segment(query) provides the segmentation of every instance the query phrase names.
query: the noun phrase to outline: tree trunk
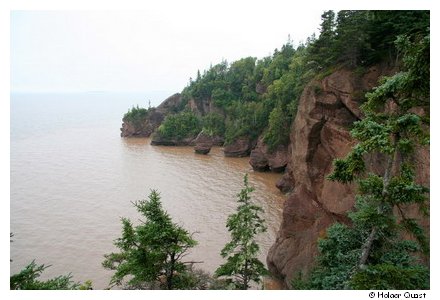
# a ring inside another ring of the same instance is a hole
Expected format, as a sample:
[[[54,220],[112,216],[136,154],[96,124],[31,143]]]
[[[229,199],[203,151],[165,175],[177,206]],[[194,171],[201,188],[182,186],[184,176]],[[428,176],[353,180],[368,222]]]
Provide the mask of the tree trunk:
[[[377,227],[373,227],[370,233],[370,234],[365,242],[362,246],[361,251],[361,257],[358,264],[358,268],[362,270],[363,269],[367,266],[365,264],[370,254],[372,245],[376,237],[377,231]]]
[[[173,286],[173,281],[172,283],[174,273],[175,259],[175,255],[174,252],[171,256],[170,261],[170,266],[169,273],[167,275],[167,288],[168,290],[172,290]]]
[[[243,289],[246,290],[248,289],[249,278],[248,271],[248,260],[245,261],[244,278],[244,285]]]
[[[394,164],[398,158],[398,152],[395,146],[396,144],[397,137],[393,136],[392,139],[392,143],[395,149],[394,153],[392,157],[388,157],[387,165],[385,170],[383,182],[382,199],[381,203],[378,207],[378,213],[381,214],[383,213],[384,200],[386,197],[388,192],[387,191],[392,171]],[[362,246],[361,251],[361,256],[358,265],[358,269],[363,269],[366,267],[366,263],[370,254],[372,245],[376,237],[378,230],[377,226],[373,226],[368,237]]]

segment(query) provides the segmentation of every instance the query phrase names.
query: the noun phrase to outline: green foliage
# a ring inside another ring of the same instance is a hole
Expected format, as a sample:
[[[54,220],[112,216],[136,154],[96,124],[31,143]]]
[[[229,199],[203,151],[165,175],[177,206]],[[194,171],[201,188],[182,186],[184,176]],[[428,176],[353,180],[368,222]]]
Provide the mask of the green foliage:
[[[150,109],[141,108],[137,105],[136,107],[133,106],[132,108],[128,110],[128,112],[124,114],[123,119],[124,122],[130,122],[134,124],[136,126],[140,126],[146,119],[148,115]]]
[[[217,136],[224,137],[225,131],[225,121],[223,116],[219,114],[215,113],[207,113],[202,119],[202,130],[206,133],[211,136]]]
[[[360,257],[360,246],[362,233],[356,230],[353,230],[347,226],[342,224],[336,223],[327,229],[327,237],[318,241],[318,246],[320,253],[317,263],[318,267],[314,269],[308,280],[303,280],[301,288],[310,289],[345,289],[353,267]],[[293,286],[298,285],[298,283],[293,282]]]
[[[181,274],[178,278],[179,282],[178,286],[191,290],[222,290],[231,289],[234,287],[226,280],[217,278],[204,271],[200,269],[195,269],[190,266],[185,273]]]
[[[210,100],[218,109],[223,110],[224,120],[223,124],[218,117],[214,120],[201,120],[204,131],[210,133],[212,129],[220,134],[225,135],[226,143],[231,143],[241,137],[256,139],[268,127],[267,140],[271,149],[275,149],[280,144],[286,145],[288,141],[287,131],[280,129],[289,127],[296,113],[299,97],[305,85],[315,74],[307,64],[307,46],[301,45],[295,49],[289,39],[287,43],[281,47],[281,50],[275,49],[273,55],[257,61],[254,57],[249,57],[238,60],[229,64],[225,61],[211,67],[202,74],[199,71],[196,80],[190,79],[189,85],[181,92],[185,105],[192,99],[200,109],[202,116],[205,112],[203,108]],[[167,130],[161,127],[165,135],[171,136],[176,130]],[[279,107],[277,111],[273,112],[270,126],[269,121],[269,116],[275,107]],[[215,125],[206,125],[211,121],[215,121]],[[177,111],[182,111],[185,107],[179,107]],[[279,115],[279,108],[283,113]],[[275,119],[280,116],[280,120]]]
[[[176,114],[167,116],[158,129],[156,133],[160,135],[163,138],[173,140],[181,140],[187,138],[193,138],[202,130],[210,136],[218,136],[223,137],[225,134],[225,123],[224,118],[222,115],[215,113],[209,113],[201,117],[190,111],[186,110]]]
[[[65,275],[61,275],[51,279],[43,281],[37,279],[42,275],[44,270],[51,266],[40,265],[36,265],[35,261],[33,261],[17,274],[12,275],[10,278],[10,289],[13,290],[92,290],[92,283],[89,279],[83,283],[75,282],[71,281],[73,276],[71,274]],[[11,231],[10,236],[11,239],[10,242],[13,242],[12,238],[14,235]]]
[[[295,48],[290,39],[280,49],[275,49],[272,55],[259,60],[253,57],[246,57],[230,63],[223,61],[202,72],[198,71],[195,80],[191,79],[182,92],[182,103],[172,112],[177,114],[187,109],[189,101],[194,101],[201,115],[205,114],[206,104],[214,105],[223,112],[224,124],[219,122],[213,127],[200,120],[180,131],[179,121],[171,119],[162,131],[166,138],[180,139],[194,135],[203,128],[208,134],[212,130],[225,135],[226,143],[231,143],[243,136],[254,139],[264,133],[265,140],[271,151],[288,142],[287,128],[295,118],[300,96],[306,84],[313,78],[320,80],[329,75],[340,67],[351,67],[361,74],[372,64],[385,59],[390,63],[397,55],[397,48],[403,56],[404,63],[408,66],[412,65],[411,70],[399,79],[396,74],[375,92],[379,97],[380,90],[388,92],[384,96],[391,95],[391,86],[398,91],[404,84],[408,90],[416,86],[416,90],[429,90],[429,81],[423,79],[429,71],[425,63],[429,61],[429,35],[423,39],[414,39],[415,34],[421,33],[426,35],[429,24],[429,11],[362,11],[342,10],[337,13],[330,11],[323,11],[319,38],[310,37],[305,44],[300,44]],[[414,97],[400,97],[401,105],[413,106]],[[401,140],[401,148],[408,148],[409,144]],[[420,44],[417,50],[409,45],[415,42]],[[379,142],[386,142],[383,135]],[[369,100],[370,105],[374,105],[374,100]],[[380,124],[376,119],[370,121]],[[400,34],[396,44],[394,42]]]
[[[166,139],[172,139],[181,140],[190,137],[194,137],[200,132],[202,128],[202,124],[201,119],[197,115],[190,111],[183,111],[177,114],[167,116],[158,129],[157,132],[162,137]]]
[[[267,57],[259,61],[251,57],[244,58],[229,64],[225,61],[213,66],[202,74],[198,73],[197,79],[189,84],[182,93],[185,99],[193,99],[198,104],[211,100],[216,106],[224,111],[225,119],[223,124],[216,118],[215,131],[225,135],[226,143],[231,143],[238,138],[244,136],[256,139],[261,134],[268,124],[269,115],[279,100],[272,97],[257,93],[257,84],[266,89],[272,85],[274,81],[280,79],[285,73],[289,71],[292,60],[297,51],[293,47],[289,40],[288,43],[282,46],[281,51],[276,49],[272,57]],[[288,109],[289,123],[293,112],[297,105],[290,105],[291,101],[296,101],[296,97],[291,96],[292,91],[299,94],[299,87],[293,90],[291,82],[298,82],[292,78],[298,74],[300,61],[297,57],[294,71],[290,77],[286,77],[275,87],[279,93],[283,103],[283,108]],[[205,131],[210,132],[208,123],[213,120],[205,120],[203,126]]]
[[[264,142],[269,146],[269,151],[273,152],[278,145],[287,145],[289,141],[290,127],[290,123],[291,121],[285,110],[280,107],[275,107],[270,114],[269,119],[269,126],[267,131],[264,137]]]
[[[269,120],[264,138],[265,143],[269,146],[269,151],[273,151],[280,145],[287,145],[289,141],[290,126],[296,115],[299,99],[304,88],[307,82],[312,78],[313,74],[306,65],[306,61],[307,53],[305,48],[301,45],[292,55],[288,68],[279,79],[274,80],[272,84],[268,86],[268,92],[265,97],[272,103],[270,110]]]
[[[303,275],[304,274],[300,271],[292,278],[291,283],[292,288],[296,290],[307,290],[312,289],[312,287],[309,278]]]
[[[421,203],[425,203],[427,200],[427,194],[429,191],[429,189],[415,182],[415,176],[414,172],[411,167],[407,165],[403,165],[400,173],[398,176],[394,176],[390,181],[387,187],[387,201],[394,205],[400,204]]]
[[[355,176],[365,171],[365,164],[363,158],[364,153],[365,155],[365,151],[362,146],[356,145],[352,150],[346,157],[345,159],[335,159],[333,163],[334,167],[333,173],[328,176],[328,179],[333,180],[337,180],[343,183],[349,183],[354,180]]]
[[[430,25],[430,11],[417,10],[409,11],[382,10],[380,11],[369,11],[367,15],[368,23],[366,27],[368,37],[367,41],[371,49],[365,56],[366,62],[370,64],[374,63],[388,57],[395,57],[398,49],[395,46],[395,40],[397,36],[402,35],[410,36],[419,32],[426,33],[426,31]]]
[[[234,95],[229,90],[222,88],[216,88],[212,90],[211,98],[216,106],[224,108],[228,106],[233,100],[234,102]]]
[[[250,280],[260,284],[262,276],[268,273],[262,262],[258,260],[257,256],[259,251],[259,246],[255,240],[255,236],[266,231],[264,221],[259,214],[263,212],[259,206],[252,204],[250,194],[254,189],[248,185],[247,173],[244,178],[244,187],[237,196],[239,205],[236,213],[229,216],[226,225],[231,235],[231,241],[227,243],[221,252],[222,257],[228,260],[218,268],[215,273],[219,277],[224,276],[230,279],[236,289],[249,289]]]
[[[296,51],[289,40],[285,45],[282,46],[281,51],[275,49],[274,53],[271,60],[262,61],[260,63],[265,65],[261,72],[261,83],[267,86],[271,85],[275,80],[279,79],[282,75],[288,71],[292,58],[296,52]]]
[[[159,194],[153,189],[149,196],[149,200],[143,200],[133,203],[137,210],[144,218],[140,225],[134,226],[129,219],[122,218],[122,236],[115,240],[114,244],[121,252],[107,254],[103,263],[104,268],[115,271],[110,282],[110,286],[122,285],[126,279],[126,287],[135,289],[144,288],[178,289],[187,288],[185,279],[188,271],[187,265],[181,260],[188,250],[196,245],[196,241],[192,237],[184,228],[172,222],[171,218],[162,207]]]
[[[91,289],[91,282],[89,281],[82,285],[79,283],[72,281],[72,274],[58,276],[54,278],[44,281],[38,280],[44,270],[50,266],[40,265],[36,265],[35,261],[33,261],[17,274],[10,276],[10,289],[13,290],[68,290],[87,289]]]
[[[234,98],[245,102],[250,101],[255,101],[257,97],[255,90],[255,86],[254,73],[256,58],[251,57],[247,57],[239,60],[232,63],[227,74],[227,80],[230,91]]]
[[[411,241],[403,241],[397,236],[388,236],[380,241],[375,251],[369,258],[370,262],[365,269],[357,269],[356,267],[361,255],[362,244],[368,234],[368,228],[356,226],[351,227],[337,223],[328,228],[326,237],[318,242],[320,254],[316,266],[306,279],[300,274],[292,280],[292,287],[296,289],[323,289],[327,290],[334,289],[424,289],[429,288],[429,270],[418,263],[415,255],[420,249],[417,244]],[[399,276],[407,276],[403,281]]]
[[[350,67],[354,67],[365,64],[364,58],[366,54],[366,52],[371,51],[368,42],[368,33],[366,29],[368,25],[368,11],[360,11],[342,10],[338,12],[336,21],[337,25],[335,31],[335,40],[333,48],[333,57],[339,62]]]
[[[313,42],[310,46],[310,53],[309,60],[314,62],[318,64],[327,66],[334,63],[333,55],[329,55],[333,50],[335,39],[335,26],[336,28],[335,13],[331,10],[329,11],[325,11],[321,16],[322,21],[321,26],[319,38]]]
[[[426,267],[420,266],[414,266],[406,268],[397,266],[390,264],[380,264],[369,267],[355,274],[352,280],[351,285],[353,289],[359,289],[363,290],[367,289],[382,290],[410,290],[429,289],[429,272]]]
[[[189,86],[184,91],[198,103],[212,99],[215,105],[221,108],[225,108],[234,101],[256,101],[258,96],[256,92],[255,68],[256,58],[248,57],[235,61],[230,65],[225,61],[210,68],[201,75],[199,72],[196,81],[191,81]]]
[[[269,110],[268,112],[264,102],[249,102],[245,103],[239,102],[235,102],[229,106],[227,110],[226,128],[225,135],[225,143],[228,144],[232,143],[237,138],[246,136],[256,140],[260,132],[266,127]]]
[[[332,11],[326,11],[321,15],[322,20],[319,38],[311,40],[309,50],[310,54],[308,57],[309,63],[314,64],[318,70],[326,69],[336,64],[340,64],[346,66],[355,68],[361,66],[368,66],[385,59],[389,60],[396,56],[398,50],[395,46],[394,42],[397,36],[402,35],[411,36],[415,33],[421,32],[425,34],[429,24],[429,11],[367,11],[341,10],[336,14]]]

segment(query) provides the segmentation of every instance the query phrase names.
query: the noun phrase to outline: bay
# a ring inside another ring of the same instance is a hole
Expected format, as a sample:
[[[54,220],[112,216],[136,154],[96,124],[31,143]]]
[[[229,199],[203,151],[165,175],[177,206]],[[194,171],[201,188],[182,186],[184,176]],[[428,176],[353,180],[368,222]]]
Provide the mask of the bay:
[[[204,262],[196,266],[212,273],[222,261],[219,252],[230,237],[225,226],[227,216],[235,211],[237,195],[243,185],[243,176],[248,172],[250,184],[256,189],[252,196],[253,200],[264,209],[268,232],[259,237],[261,248],[260,259],[264,261],[270,247],[275,240],[280,223],[284,197],[275,187],[279,174],[253,172],[246,158],[225,158],[220,147],[215,148],[206,156],[195,154],[192,147],[152,147],[148,138],[123,138],[119,136],[122,116],[133,105],[147,106],[149,98],[154,105],[160,100],[158,95],[154,96],[147,94],[78,93],[74,94],[11,94],[11,133],[10,154],[11,178],[10,201],[11,231],[14,235],[10,250],[11,258],[11,274],[15,274],[34,259],[39,264],[52,265],[45,271],[43,279],[71,272],[75,280],[84,281],[90,279],[95,289],[106,289],[112,273],[101,267],[103,255],[116,250],[111,242],[120,235],[121,228],[120,217],[129,217],[136,223],[140,217],[130,202],[146,198],[152,188],[159,191],[165,208],[176,222],[188,229],[199,243],[192,251],[188,258]]]

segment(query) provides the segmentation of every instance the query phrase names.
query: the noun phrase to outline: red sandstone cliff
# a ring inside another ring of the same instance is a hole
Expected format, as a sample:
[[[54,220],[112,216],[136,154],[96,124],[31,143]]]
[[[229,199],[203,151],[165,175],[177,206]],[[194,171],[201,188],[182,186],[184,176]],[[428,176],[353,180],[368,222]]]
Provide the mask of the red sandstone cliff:
[[[353,122],[362,117],[359,110],[359,97],[376,85],[379,77],[391,72],[385,68],[372,67],[362,76],[357,76],[352,71],[340,70],[335,72],[321,81],[314,81],[308,84],[301,97],[296,117],[292,125],[290,137],[291,143],[291,149],[286,174],[282,180],[284,184],[294,188],[284,204],[283,219],[276,241],[270,250],[267,260],[270,270],[288,285],[294,275],[300,272],[307,273],[313,265],[317,251],[317,239],[323,236],[327,227],[336,221],[347,222],[346,212],[354,206],[354,185],[345,185],[327,180],[326,176],[331,172],[333,159],[345,156],[356,142],[350,137],[349,130],[350,126]],[[429,149],[423,149],[417,154],[418,176],[422,179],[422,183],[429,186]],[[370,169],[381,169],[381,163],[379,157],[369,159]],[[429,227],[428,222],[424,224]]]
[[[134,123],[130,121],[124,120],[121,129],[121,137],[149,137],[160,125],[164,119],[167,114],[176,109],[181,105],[182,99],[181,95],[177,93],[165,99],[157,108],[151,108],[148,113],[146,117],[142,122],[138,123]]]

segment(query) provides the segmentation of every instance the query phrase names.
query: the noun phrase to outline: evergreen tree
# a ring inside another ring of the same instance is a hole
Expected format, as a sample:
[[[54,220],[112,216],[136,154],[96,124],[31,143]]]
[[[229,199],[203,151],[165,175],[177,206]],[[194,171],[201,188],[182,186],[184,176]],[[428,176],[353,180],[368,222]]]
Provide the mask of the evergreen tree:
[[[398,11],[394,10],[390,11],[386,10],[382,10],[378,11],[370,11],[367,13],[368,19],[368,26],[366,29],[368,33],[368,42],[371,47],[371,51],[365,57],[370,64],[378,62],[385,58],[391,61],[393,57],[397,57],[397,49],[394,43],[396,36],[401,35],[410,35],[416,32],[425,32],[429,27],[429,11]]]
[[[103,266],[115,272],[109,285],[122,285],[124,279],[128,277],[127,287],[136,289],[151,288],[172,289],[187,288],[181,285],[187,275],[188,268],[185,262],[182,262],[182,258],[188,250],[196,245],[196,241],[192,237],[184,228],[172,222],[171,218],[162,207],[158,192],[152,190],[149,196],[149,200],[143,200],[133,203],[137,210],[144,218],[141,224],[134,227],[131,221],[126,218],[122,218],[122,236],[114,241],[114,245],[120,249],[119,253],[106,254]]]
[[[335,15],[334,11],[330,10],[328,11],[324,11],[321,17],[320,35],[315,41],[310,44],[310,50],[309,48],[310,55],[309,60],[317,63],[321,67],[325,67],[333,63],[335,58],[336,53],[334,53],[335,33],[336,22],[335,21]]]
[[[248,177],[246,173],[244,177],[244,187],[237,196],[239,205],[236,213],[229,216],[227,220],[227,227],[231,235],[232,240],[225,245],[221,252],[223,258],[227,257],[227,261],[216,270],[215,274],[218,276],[224,276],[230,278],[235,288],[247,290],[250,286],[250,282],[253,281],[257,283],[261,283],[261,277],[268,272],[261,261],[257,257],[259,250],[259,246],[255,240],[255,235],[267,231],[263,221],[259,214],[263,211],[259,206],[252,204],[250,194],[254,189],[248,185]]]
[[[61,275],[54,278],[42,281],[38,279],[41,275],[45,269],[51,266],[40,265],[36,265],[35,261],[33,261],[18,273],[11,276],[10,279],[10,289],[13,290],[82,290],[87,290],[92,289],[92,283],[89,279],[82,284],[81,283],[72,281],[72,274],[65,275]],[[14,234],[10,232],[11,243],[13,242],[12,238]]]
[[[163,138],[170,139],[174,139],[179,141],[191,137],[195,137],[200,132],[202,128],[201,119],[196,114],[189,110],[185,110],[175,114],[169,115],[164,119],[162,123],[158,128],[155,134],[159,134]]]
[[[10,278],[10,289],[13,290],[79,290],[77,289],[84,290],[92,289],[92,285],[91,281],[87,281],[83,284],[76,282],[72,281],[72,274],[65,275],[61,275],[51,279],[47,280],[38,280],[44,270],[50,266],[40,265],[36,265],[35,261],[33,261],[17,274],[12,275]]]
[[[289,129],[291,120],[288,116],[285,110],[282,110],[281,106],[276,106],[272,111],[269,116],[269,125],[267,131],[264,136],[264,141],[269,147],[269,151],[273,152],[278,145],[288,145],[290,131]]]
[[[371,49],[368,43],[368,34],[366,29],[368,22],[367,15],[369,11],[362,11],[342,10],[337,13],[337,26],[335,34],[335,46],[333,49],[337,56],[337,62],[349,67],[355,67],[365,64],[364,58],[367,51],[368,53]]]

